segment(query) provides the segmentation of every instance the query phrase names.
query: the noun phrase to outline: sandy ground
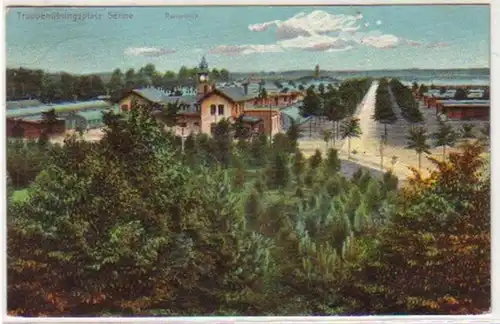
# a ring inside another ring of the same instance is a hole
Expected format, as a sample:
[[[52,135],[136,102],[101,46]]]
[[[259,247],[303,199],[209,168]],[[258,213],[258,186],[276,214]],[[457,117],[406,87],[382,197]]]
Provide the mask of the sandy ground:
[[[388,138],[388,142],[383,151],[383,168],[381,168],[381,164],[380,139],[384,132],[384,126],[376,122],[372,118],[375,107],[375,97],[378,84],[376,80],[368,91],[357,112],[357,116],[360,120],[360,125],[363,133],[360,137],[351,139],[351,160],[356,162],[360,165],[385,171],[391,169],[402,181],[412,174],[410,167],[418,168],[418,155],[412,150],[406,149],[407,133],[410,126],[401,116],[401,111],[395,103],[393,108],[398,118],[397,122],[392,125],[387,125]],[[324,152],[326,148],[326,143],[318,136],[316,139],[312,138],[302,139],[299,144],[305,155],[311,156],[317,148]],[[428,109],[421,103],[420,108],[424,116],[424,122],[421,124],[426,127],[429,133],[435,132],[438,128],[439,123],[436,117],[434,109]],[[348,142],[345,140],[336,143],[336,148],[339,149],[339,156],[346,160],[348,156]],[[421,161],[421,173],[427,174],[434,169],[434,165],[423,155]],[[442,160],[442,148],[431,148],[431,156]],[[472,121],[467,123],[475,124],[477,128],[481,127],[485,122],[476,122]],[[458,129],[462,123],[450,121],[449,123]],[[396,157],[396,163],[392,164],[392,157]],[[447,152],[453,151],[454,149],[447,148]],[[432,140],[429,140],[429,144],[433,146]]]

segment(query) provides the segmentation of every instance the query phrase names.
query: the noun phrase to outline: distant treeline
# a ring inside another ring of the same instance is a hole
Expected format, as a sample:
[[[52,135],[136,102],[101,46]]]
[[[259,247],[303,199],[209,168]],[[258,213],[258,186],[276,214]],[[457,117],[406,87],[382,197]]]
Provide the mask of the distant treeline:
[[[157,71],[153,64],[148,64],[138,70],[130,69],[124,72],[116,68],[106,80],[104,74],[76,75],[63,72],[58,74],[48,73],[42,70],[35,70],[22,68],[14,69],[7,69],[7,100],[17,100],[31,98],[39,99],[45,103],[55,102],[93,99],[101,95],[108,95],[115,99],[119,98],[122,94],[134,88],[150,86],[171,90],[176,87],[195,86],[198,68],[189,68],[182,66],[178,72],[170,71],[163,72]],[[230,77],[228,70],[224,69],[212,69],[209,76],[215,81],[228,81]]]

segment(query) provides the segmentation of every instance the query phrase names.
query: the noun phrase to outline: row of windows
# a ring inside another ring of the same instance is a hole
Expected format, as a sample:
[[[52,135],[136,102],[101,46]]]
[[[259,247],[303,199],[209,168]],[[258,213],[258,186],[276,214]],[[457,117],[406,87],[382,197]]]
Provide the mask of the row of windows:
[[[211,115],[216,115],[216,112],[219,115],[224,115],[224,105],[218,105],[218,107],[214,104],[213,103],[210,107],[211,109]]]

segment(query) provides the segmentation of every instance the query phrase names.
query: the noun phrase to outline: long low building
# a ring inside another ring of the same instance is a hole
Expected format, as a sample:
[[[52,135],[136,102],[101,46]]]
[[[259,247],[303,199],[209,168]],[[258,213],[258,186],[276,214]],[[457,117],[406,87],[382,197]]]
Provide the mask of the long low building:
[[[41,105],[33,107],[18,107],[7,111],[7,137],[18,137],[35,138],[39,137],[46,128],[46,126],[43,122],[43,113],[54,110],[56,114],[57,120],[52,130],[51,135],[60,135],[69,130],[74,130],[78,129],[85,130],[102,127],[103,125],[103,112],[113,109],[118,112],[118,106],[102,100],[93,100],[84,102],[68,103],[52,105]]]
[[[41,119],[36,116],[29,116],[23,119],[9,118],[7,119],[6,124],[7,137],[23,138],[36,139],[40,137],[46,128]],[[59,135],[65,133],[65,120],[58,119],[52,127],[52,135]]]
[[[438,106],[439,112],[446,115],[448,119],[457,120],[489,120],[490,116],[490,103],[464,103],[443,103]]]
[[[57,114],[70,113],[70,112],[87,110],[94,109],[105,109],[110,108],[113,106],[110,102],[102,100],[90,100],[92,101],[72,102],[57,104],[53,104],[41,105],[29,107],[15,108],[7,110],[6,115],[7,118],[20,118],[30,116],[35,116],[54,109]]]

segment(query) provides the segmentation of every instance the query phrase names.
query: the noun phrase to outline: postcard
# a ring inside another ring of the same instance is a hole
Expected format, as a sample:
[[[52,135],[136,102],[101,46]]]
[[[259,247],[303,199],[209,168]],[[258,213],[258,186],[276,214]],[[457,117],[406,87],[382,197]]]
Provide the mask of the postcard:
[[[490,257],[490,5],[392,5],[264,6],[9,7],[6,18],[7,242],[7,304],[10,317],[327,316],[404,315],[468,315],[489,313],[491,300]]]

